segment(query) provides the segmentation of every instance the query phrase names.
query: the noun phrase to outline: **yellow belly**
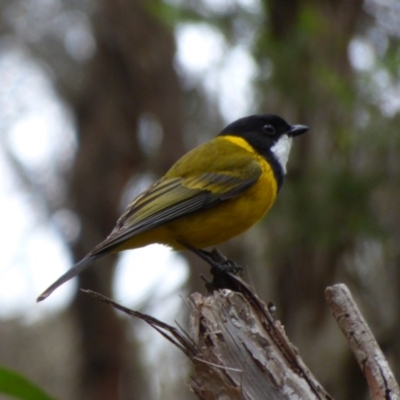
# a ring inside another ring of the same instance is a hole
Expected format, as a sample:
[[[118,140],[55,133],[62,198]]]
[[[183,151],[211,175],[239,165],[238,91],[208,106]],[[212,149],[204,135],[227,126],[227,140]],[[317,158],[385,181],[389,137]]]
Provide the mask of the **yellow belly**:
[[[177,250],[185,249],[179,242],[187,243],[196,248],[203,248],[216,245],[240,234],[247,230],[264,216],[275,201],[277,193],[277,185],[271,169],[266,162],[262,160],[263,173],[258,181],[251,187],[234,199],[228,200],[209,209],[191,214],[168,223],[162,226],[140,234],[129,239],[119,247],[116,251],[141,247],[154,243],[159,243],[167,245]]]
[[[211,209],[185,217],[170,223],[166,226],[175,239],[174,243],[169,243],[175,248],[183,248],[175,241],[181,241],[188,243],[197,248],[203,248],[216,245],[232,238],[246,231],[264,216],[272,205],[276,197],[276,193],[272,192],[270,185],[264,187],[263,182],[259,182],[236,199],[229,200]]]

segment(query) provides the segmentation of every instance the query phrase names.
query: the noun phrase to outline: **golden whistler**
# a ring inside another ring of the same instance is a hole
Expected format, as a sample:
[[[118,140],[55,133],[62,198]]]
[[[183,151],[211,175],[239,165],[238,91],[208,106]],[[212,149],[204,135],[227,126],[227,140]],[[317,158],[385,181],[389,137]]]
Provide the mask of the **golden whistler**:
[[[286,166],[293,138],[306,132],[308,127],[301,125],[291,125],[276,115],[265,114],[248,116],[231,123],[212,140],[191,150],[176,162],[163,177],[134,199],[127,208],[108,237],[56,281],[38,297],[38,301],[45,299],[58,287],[87,268],[106,255],[128,249],[133,249],[156,243],[164,244],[177,250],[188,249],[201,249],[221,243],[244,232],[263,217],[274,203],[286,173]]]

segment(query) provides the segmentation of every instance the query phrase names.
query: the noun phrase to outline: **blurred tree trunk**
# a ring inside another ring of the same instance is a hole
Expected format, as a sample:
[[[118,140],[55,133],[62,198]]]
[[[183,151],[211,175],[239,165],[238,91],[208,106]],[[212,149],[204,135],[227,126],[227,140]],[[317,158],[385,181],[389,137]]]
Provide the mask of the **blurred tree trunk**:
[[[175,49],[172,31],[145,10],[141,1],[124,0],[120,1],[104,0],[99,4],[94,23],[97,52],[90,64],[80,96],[72,101],[77,118],[79,145],[70,181],[69,194],[73,209],[81,220],[81,232],[79,240],[73,248],[74,259],[78,260],[109,234],[121,212],[121,197],[128,182],[134,174],[142,171],[146,157],[140,146],[137,133],[139,120],[144,114],[150,115],[160,123],[163,131],[162,151],[148,161],[156,171],[163,170],[182,152],[180,91],[173,63]],[[124,323],[111,309],[104,307],[77,293],[73,306],[81,328],[83,368],[81,376],[82,394],[81,398],[87,400],[150,399],[149,387],[137,353],[135,354],[126,337]],[[111,297],[115,258],[107,257],[104,261],[81,275],[80,285]]]

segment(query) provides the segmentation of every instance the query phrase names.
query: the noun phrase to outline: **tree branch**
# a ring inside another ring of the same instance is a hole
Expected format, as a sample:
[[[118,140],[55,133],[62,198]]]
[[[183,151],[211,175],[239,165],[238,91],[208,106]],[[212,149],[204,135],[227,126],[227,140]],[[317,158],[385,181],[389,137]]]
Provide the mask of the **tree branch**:
[[[270,400],[291,399],[332,399],[316,380],[299,356],[296,349],[289,341],[280,322],[276,320],[274,316],[265,304],[260,300],[251,287],[240,278],[227,272],[224,276],[224,286],[230,288],[216,290],[206,296],[196,293],[190,296],[189,304],[192,308],[190,332],[186,333],[183,329],[172,327],[147,315],[127,309],[102,296],[89,291],[84,291],[128,314],[142,319],[159,332],[188,356],[194,365],[194,372],[190,386],[199,399],[210,400],[225,398],[232,400],[247,400],[266,399]]]
[[[367,381],[372,400],[389,400],[400,399],[400,391],[397,383],[386,359],[372,333],[353,299],[349,290],[345,284],[337,284],[326,289],[325,294],[333,315],[347,340]]]
[[[214,281],[205,286],[211,291],[206,297],[198,293],[190,295],[189,304],[192,310],[189,334],[180,327],[175,328],[148,315],[128,309],[103,296],[91,291],[83,291],[90,295],[132,316],[142,319],[182,351],[193,362],[194,370],[190,386],[200,400],[214,400],[224,398],[235,400],[321,399],[331,400],[332,398],[317,381],[299,356],[297,350],[289,341],[280,322],[274,318],[272,306],[267,306],[260,300],[251,287],[236,275],[224,272],[221,276],[214,276]],[[372,400],[400,400],[400,390],[389,365],[355,303],[347,287],[343,283],[326,288],[326,297],[335,318],[346,337],[367,380]]]

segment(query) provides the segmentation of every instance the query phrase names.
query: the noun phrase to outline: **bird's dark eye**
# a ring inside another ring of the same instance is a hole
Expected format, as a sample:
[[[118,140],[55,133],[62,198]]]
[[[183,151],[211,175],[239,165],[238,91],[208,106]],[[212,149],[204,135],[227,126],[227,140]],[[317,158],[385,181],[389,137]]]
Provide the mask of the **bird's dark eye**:
[[[262,129],[263,129],[263,132],[270,136],[274,135],[275,133],[275,129],[272,125],[266,124],[268,125],[264,125]]]

